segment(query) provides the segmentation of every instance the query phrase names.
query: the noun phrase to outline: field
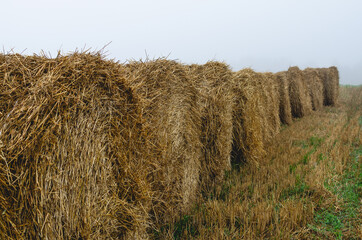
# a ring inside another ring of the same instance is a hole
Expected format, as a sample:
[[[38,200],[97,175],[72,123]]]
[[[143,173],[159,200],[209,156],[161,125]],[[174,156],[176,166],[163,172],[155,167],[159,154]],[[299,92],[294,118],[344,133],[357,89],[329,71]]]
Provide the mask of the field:
[[[178,220],[175,224],[165,225],[158,231],[154,232],[154,239],[362,239],[362,210],[361,206],[362,196],[362,113],[362,87],[340,86],[340,103],[334,107],[325,107],[295,122],[289,126],[283,126],[281,133],[268,143],[264,161],[257,165],[250,165],[246,164],[235,166],[225,176],[222,185],[211,194],[203,197],[191,211]]]

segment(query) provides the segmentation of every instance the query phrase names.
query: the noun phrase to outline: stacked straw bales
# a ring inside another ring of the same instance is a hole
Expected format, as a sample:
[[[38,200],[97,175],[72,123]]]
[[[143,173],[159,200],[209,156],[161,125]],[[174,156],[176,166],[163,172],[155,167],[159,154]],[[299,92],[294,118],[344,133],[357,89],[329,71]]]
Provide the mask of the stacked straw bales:
[[[0,196],[1,209],[6,203],[6,211],[1,218],[2,237],[18,239],[102,239],[117,238],[129,232],[137,231],[148,223],[148,212],[151,206],[152,192],[147,180],[149,173],[155,171],[154,161],[147,155],[148,144],[143,134],[141,114],[138,104],[138,100],[126,84],[121,72],[120,65],[111,61],[106,61],[98,54],[77,53],[67,56],[59,56],[54,59],[36,56],[28,57],[17,55],[2,55],[0,66],[0,140],[2,144],[0,166],[3,170],[0,176],[2,194],[5,190],[7,195]]]
[[[202,149],[201,170],[200,179],[202,190],[206,192],[219,183],[223,178],[225,170],[229,170],[231,166],[230,157],[232,142],[232,132],[233,126],[232,122],[233,96],[231,81],[232,72],[226,64],[217,62],[209,62],[204,65],[194,65],[188,66],[189,74],[198,92],[198,98],[197,103],[200,108],[201,116],[202,135],[201,136]]]
[[[289,90],[289,82],[287,76],[287,72],[279,72],[275,74],[279,92],[279,113],[280,121],[285,124],[289,124],[288,125],[292,123],[292,118],[290,101]]]
[[[339,74],[338,69],[334,66],[327,68],[321,68],[315,69],[318,71],[319,75],[322,80],[323,84],[324,104],[326,106],[335,106],[337,102],[339,93]]]
[[[309,94],[311,98],[311,101],[313,110],[318,110],[322,108],[323,106],[323,85],[322,81],[319,76],[317,70],[309,68],[308,68],[303,71],[303,77],[304,77]]]
[[[248,162],[258,162],[264,153],[263,146],[263,134],[262,129],[264,109],[262,107],[262,98],[260,90],[261,87],[260,80],[257,73],[250,69],[244,69],[233,74],[233,91],[235,96],[235,100],[233,112],[233,134],[232,157],[233,163]]]
[[[161,153],[160,160],[160,174],[154,180],[154,186],[159,186],[159,194],[158,198],[162,200],[160,205],[155,207],[154,215],[156,219],[162,219],[170,220],[174,216],[178,216],[189,209],[195,200],[199,187],[199,182],[201,151],[201,144],[200,140],[201,128],[201,119],[199,109],[197,105],[197,91],[191,83],[191,81],[184,66],[176,62],[163,59],[143,62],[131,62],[126,66],[127,70],[127,81],[131,86],[140,101],[143,117],[150,128],[149,134],[154,136],[152,141],[153,145],[157,145]]]
[[[290,67],[287,72],[287,74],[289,82],[289,91],[291,108],[292,116],[298,118],[308,115],[312,112],[312,105],[311,100],[303,75],[302,71],[297,67]]]

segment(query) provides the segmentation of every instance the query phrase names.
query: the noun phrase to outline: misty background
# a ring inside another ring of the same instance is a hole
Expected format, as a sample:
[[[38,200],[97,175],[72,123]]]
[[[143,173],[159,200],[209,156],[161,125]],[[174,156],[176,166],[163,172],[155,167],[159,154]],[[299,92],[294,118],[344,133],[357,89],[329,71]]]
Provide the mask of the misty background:
[[[356,0],[248,0],[185,0],[181,1],[167,0],[155,0],[151,1],[141,0],[124,1],[106,0],[101,1],[87,0],[35,0],[31,1],[5,0],[1,2],[0,27],[0,45],[5,53],[11,51],[28,55],[37,54],[42,50],[55,57],[59,49],[65,54],[80,49],[100,50],[106,45],[107,58],[123,61],[130,59],[158,58],[164,56],[186,63],[204,63],[210,60],[225,61],[235,71],[248,67],[260,72],[269,71],[275,72],[285,70],[295,65],[301,68],[337,66],[340,72],[340,84],[362,84],[362,1]]]

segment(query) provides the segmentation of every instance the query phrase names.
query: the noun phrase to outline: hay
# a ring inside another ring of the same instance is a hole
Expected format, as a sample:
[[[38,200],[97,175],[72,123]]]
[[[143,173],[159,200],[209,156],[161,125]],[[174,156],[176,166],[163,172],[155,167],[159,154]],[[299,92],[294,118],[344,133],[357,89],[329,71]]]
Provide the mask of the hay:
[[[304,82],[302,71],[297,67],[290,67],[287,72],[288,79],[289,83],[289,92],[291,108],[292,116],[298,118],[308,115],[312,112],[312,105],[311,100],[305,81]]]
[[[197,95],[197,91],[192,85],[184,66],[176,62],[163,59],[143,62],[130,62],[127,66],[127,80],[137,96],[141,99],[142,113],[143,117],[149,125],[151,129],[149,134],[154,135],[153,140],[153,144],[159,147],[162,154],[160,161],[162,174],[158,176],[154,180],[154,186],[159,186],[159,197],[162,201],[158,206],[154,206],[154,214],[157,219],[169,221],[187,211],[195,201],[199,187],[199,183],[201,148],[200,138],[201,130],[201,120],[198,106],[196,105]]]
[[[235,96],[235,100],[233,114],[233,130],[232,157],[232,162],[236,164],[244,162],[257,163],[261,158],[264,153],[263,136],[262,123],[263,125],[263,115],[264,111],[261,90],[262,86],[257,73],[250,69],[244,69],[233,74],[233,91]]]
[[[324,104],[326,106],[334,106],[337,104],[339,93],[339,74],[338,69],[334,66],[327,68],[321,68],[315,69],[318,71],[319,75],[322,80],[323,84]]]
[[[265,154],[264,147],[280,130],[280,121],[289,125],[294,117],[302,117],[320,108],[324,97],[324,105],[335,105],[337,101],[339,80],[337,68],[305,70],[303,74],[296,66],[283,73],[257,73],[248,68],[233,74],[226,64],[215,62],[199,65],[184,66],[176,62],[163,59],[143,62],[131,62],[125,66],[105,59],[98,53],[76,53],[66,56],[60,55],[53,59],[43,56],[23,56],[16,54],[0,54],[0,239],[108,239],[112,238],[135,239],[144,239],[148,237],[147,233],[159,223],[175,220],[189,210],[198,197],[199,190],[208,191],[222,181],[224,172],[230,168],[230,158],[234,163],[249,162],[257,164]]]
[[[287,78],[287,73],[285,72],[279,72],[275,74],[279,92],[279,113],[280,121],[285,124],[289,124],[288,125],[292,123],[292,118],[290,101],[289,92],[289,82]]]
[[[280,103],[278,85],[276,77],[273,73],[260,73],[261,77],[263,80],[262,84],[264,85],[264,89],[263,94],[265,95],[264,99],[266,100],[265,105],[265,111],[267,118],[267,120],[264,128],[268,131],[267,132],[264,138],[267,141],[271,140],[274,136],[280,132],[280,125],[281,125],[279,113],[279,109]]]
[[[5,199],[8,216],[0,220],[2,232],[8,238],[43,239],[100,239],[119,238],[148,225],[148,213],[153,195],[147,182],[148,173],[154,170],[147,155],[148,144],[143,135],[142,121],[137,100],[123,78],[119,64],[103,60],[101,54],[75,53],[68,56],[57,56],[54,60],[43,56],[26,57],[18,55],[9,55],[1,56],[0,73],[0,140],[3,144],[1,162],[0,166],[6,174],[6,182],[4,187],[4,174],[0,175],[2,182],[1,189],[11,189],[6,196],[2,195],[0,199]]]
[[[190,76],[198,91],[198,105],[200,108],[202,124],[202,129],[201,142],[203,146],[202,153],[200,181],[203,192],[208,192],[215,186],[219,184],[223,178],[225,171],[230,169],[231,165],[230,158],[232,143],[232,132],[233,126],[232,121],[233,99],[233,93],[231,90],[232,72],[226,64],[217,62],[209,62],[204,65],[192,65],[187,67]]]
[[[14,214],[11,209],[9,205],[9,203],[7,197],[11,191],[14,191],[8,183],[8,181],[6,177],[6,166],[4,166],[4,155],[2,150],[4,146],[0,140],[0,210],[1,214],[0,223],[0,239],[11,239],[11,236],[17,236],[16,232],[12,231],[12,227],[10,226],[14,223],[12,223],[11,218]]]
[[[322,108],[323,106],[323,85],[322,81],[319,76],[318,72],[314,69],[308,68],[303,71],[303,77],[306,83],[307,88],[310,96],[313,110],[318,110]]]

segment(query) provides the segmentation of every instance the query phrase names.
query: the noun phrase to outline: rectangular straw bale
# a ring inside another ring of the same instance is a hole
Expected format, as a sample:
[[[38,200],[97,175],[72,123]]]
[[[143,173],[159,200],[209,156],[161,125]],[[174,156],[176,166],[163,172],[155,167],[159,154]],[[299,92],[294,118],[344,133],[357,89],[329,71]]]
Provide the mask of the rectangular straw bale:
[[[319,75],[322,80],[323,84],[324,104],[326,106],[335,106],[338,100],[339,92],[339,74],[338,69],[334,66],[327,68],[317,68],[316,70],[318,71]]]
[[[232,155],[232,162],[237,164],[244,162],[256,163],[260,161],[264,153],[263,134],[264,109],[261,88],[263,88],[257,73],[250,69],[244,69],[237,72],[233,73],[233,90],[235,98],[233,114],[233,132]]]
[[[174,61],[163,59],[143,62],[131,62],[126,66],[127,70],[127,80],[136,94],[141,99],[142,107],[142,115],[146,122],[150,127],[149,134],[154,135],[153,140],[153,144],[158,146],[162,155],[160,160],[161,164],[161,175],[154,179],[154,185],[159,187],[159,197],[165,205],[155,206],[155,215],[157,219],[173,220],[172,218],[177,217],[188,210],[196,200],[199,184],[201,149],[200,135],[201,133],[201,122],[199,108],[196,103],[197,99],[197,92],[190,79],[184,66]]]
[[[301,70],[297,67],[290,67],[287,72],[287,74],[289,82],[289,92],[292,114],[292,116],[296,118],[300,118],[304,116],[309,115],[312,111],[312,107],[311,98],[308,92],[308,90]]]
[[[322,81],[319,76],[318,72],[314,69],[310,68],[306,68],[303,72],[304,77],[309,94],[311,98],[312,106],[313,110],[318,110],[322,108],[323,106],[323,85]]]
[[[230,158],[232,143],[232,132],[233,126],[232,121],[233,99],[233,95],[231,83],[232,81],[232,72],[226,64],[218,62],[209,62],[203,65],[195,65],[187,66],[188,71],[194,85],[198,91],[198,98],[197,103],[200,108],[201,116],[202,133],[201,137],[202,149],[201,170],[200,179],[203,191],[207,192],[220,182],[223,178],[225,171],[230,169],[231,165]]]
[[[279,72],[275,74],[279,92],[279,113],[280,121],[285,124],[289,124],[288,125],[292,123],[292,118],[290,101],[289,92],[289,82],[287,76],[287,72],[283,71],[285,72]]]
[[[153,165],[155,161],[148,156],[148,145],[143,132],[142,121],[138,101],[125,81],[119,64],[104,60],[100,54],[76,53],[67,56],[58,56],[53,59],[42,56],[25,56],[11,54],[3,56],[4,60],[0,65],[0,140],[3,146],[0,166],[5,169],[7,193],[6,200],[8,217],[1,219],[1,230],[6,229],[0,235],[10,239],[99,239],[122,238],[132,232],[144,232],[149,221],[148,214],[153,195],[147,179],[150,172],[155,171]]]

